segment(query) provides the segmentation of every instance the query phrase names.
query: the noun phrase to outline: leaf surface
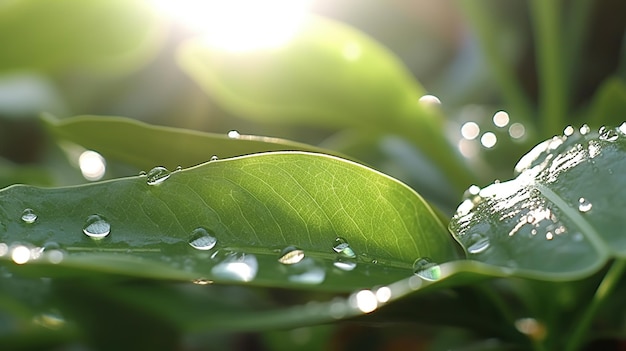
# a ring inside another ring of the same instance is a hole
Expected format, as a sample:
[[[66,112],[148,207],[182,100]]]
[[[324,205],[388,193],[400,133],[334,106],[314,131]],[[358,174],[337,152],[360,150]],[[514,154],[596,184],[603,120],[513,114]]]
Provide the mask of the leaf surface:
[[[454,244],[440,221],[420,196],[404,185],[380,173],[349,161],[325,155],[295,152],[260,154],[211,162],[170,174],[155,185],[147,185],[154,177],[134,177],[74,187],[47,189],[24,186],[13,186],[0,191],[0,239],[6,244],[4,259],[28,263],[19,267],[21,271],[38,275],[94,275],[112,273],[146,278],[235,282],[274,287],[305,286],[315,289],[347,291],[360,287],[389,283],[412,274],[412,264],[417,258],[428,257],[437,263],[457,259]],[[292,254],[281,264],[282,250],[291,245],[303,250],[304,258]]]
[[[519,173],[516,179],[491,185],[470,196],[461,204],[450,224],[451,230],[467,251],[469,258],[512,270],[516,274],[542,279],[572,279],[586,277],[600,268],[611,258],[624,258],[626,254],[626,240],[624,234],[626,219],[623,214],[626,204],[626,196],[622,193],[626,186],[626,163],[624,159],[626,148],[626,124],[616,128],[601,128],[597,133],[585,125],[577,131],[570,127],[563,136],[557,136],[540,144],[520,160],[515,170]]]

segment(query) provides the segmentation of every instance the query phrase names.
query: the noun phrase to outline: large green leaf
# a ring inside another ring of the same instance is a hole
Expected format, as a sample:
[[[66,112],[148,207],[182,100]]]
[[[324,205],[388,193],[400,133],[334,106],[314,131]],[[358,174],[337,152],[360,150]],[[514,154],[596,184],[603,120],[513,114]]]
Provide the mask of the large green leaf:
[[[200,132],[169,127],[151,125],[135,120],[121,117],[87,116],[74,117],[60,120],[48,114],[44,114],[41,119],[52,135],[59,139],[74,142],[86,148],[95,150],[107,157],[125,162],[140,168],[149,168],[155,165],[161,165],[169,168],[194,166],[207,161],[213,156],[224,158],[268,151],[308,151],[342,156],[341,154],[322,148],[278,138],[249,135],[244,135],[234,132],[230,135]]]
[[[338,128],[355,128],[374,133],[393,133],[402,135],[423,151],[432,162],[441,168],[458,190],[470,184],[472,177],[463,166],[463,162],[445,138],[443,120],[436,109],[419,101],[425,90],[414,80],[409,70],[391,53],[384,47],[355,29],[331,20],[311,16],[292,40],[281,48],[260,50],[249,52],[229,52],[210,47],[200,39],[189,42],[182,47],[179,55],[182,66],[221,106],[239,116],[255,120]]]
[[[114,273],[139,277],[182,280],[204,279],[216,281],[248,281],[252,284],[275,287],[308,285],[327,290],[349,291],[356,288],[389,283],[411,274],[415,259],[428,257],[436,262],[450,261],[457,257],[454,244],[439,220],[420,196],[404,185],[378,172],[352,162],[325,155],[294,152],[260,154],[217,161],[156,177],[152,174],[75,187],[46,189],[24,186],[12,186],[0,192],[0,237],[5,246],[3,257],[17,262],[30,261],[19,269],[37,275],[91,274]],[[294,252],[279,263],[280,251],[293,244],[304,252]],[[98,240],[84,233],[105,237]]]
[[[624,236],[626,199],[622,190],[626,188],[626,163],[624,159],[626,148],[626,123],[618,128],[601,128],[597,133],[585,125],[578,132],[569,126],[563,136],[557,136],[538,145],[517,163],[516,170],[519,174],[516,179],[491,185],[481,190],[476,189],[460,206],[451,223],[450,228],[465,248],[470,258],[494,265],[507,268],[518,274],[544,279],[571,279],[587,277],[607,263],[610,258],[624,258],[626,254],[626,241]]]
[[[87,1],[65,0],[46,1],[28,0],[17,0],[0,2],[0,42],[2,46],[2,55],[0,55],[0,71],[8,70],[31,69],[49,71],[59,69],[82,67],[113,68],[117,69],[135,65],[146,60],[146,55],[154,52],[161,36],[155,12],[150,8],[148,2],[139,0],[93,0]]]

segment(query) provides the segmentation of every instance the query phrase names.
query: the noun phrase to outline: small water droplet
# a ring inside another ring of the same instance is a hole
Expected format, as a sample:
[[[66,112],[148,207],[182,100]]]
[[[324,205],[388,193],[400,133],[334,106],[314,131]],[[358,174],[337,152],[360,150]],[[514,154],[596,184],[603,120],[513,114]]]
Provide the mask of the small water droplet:
[[[357,265],[357,263],[355,260],[347,258],[338,257],[333,261],[333,266],[343,271],[351,271],[355,269]]]
[[[147,176],[147,175],[146,171],[143,171],[143,170],[139,172],[139,176],[142,177]]]
[[[175,169],[176,172],[180,171],[184,168],[180,165],[178,165]]]
[[[239,132],[236,130],[232,130],[227,133],[227,137],[233,139],[237,139],[241,136]]]
[[[209,250],[213,248],[217,243],[217,239],[212,235],[204,228],[198,227],[192,231],[188,242],[190,246],[196,249],[201,250]]]
[[[288,265],[292,265],[300,262],[304,259],[305,255],[304,251],[293,246],[289,246],[281,251],[281,255],[278,261],[283,264]]]
[[[219,157],[217,155],[213,155],[212,157],[211,155],[210,161],[215,161],[219,160]]]
[[[200,278],[192,280],[192,283],[198,285],[207,285],[215,283],[211,280],[204,278]]]
[[[351,258],[356,258],[356,254],[345,239],[341,237],[337,237],[335,240],[333,247],[333,250],[337,253],[346,257]]]
[[[232,253],[225,258],[222,262],[213,267],[211,271],[216,277],[228,280],[242,281],[247,282],[253,280],[256,276],[258,269],[258,262],[255,256],[251,254],[237,253]]]
[[[617,140],[619,136],[615,130],[607,128],[603,125],[599,130],[599,139],[612,142]]]
[[[564,129],[563,133],[565,136],[569,136],[573,135],[574,131],[574,128],[570,125],[569,125]]]
[[[583,124],[580,128],[580,134],[584,135],[588,134],[591,130],[589,126],[587,124]]]
[[[149,185],[157,185],[162,183],[169,178],[171,174],[170,171],[165,168],[166,167],[157,166],[150,170],[147,174],[147,179],[146,183]]]
[[[489,238],[480,234],[473,234],[470,238],[470,244],[467,250],[471,254],[478,254],[483,252],[489,248],[490,244]]]
[[[592,203],[585,199],[586,198],[580,197],[578,203],[579,201],[578,210],[581,212],[585,213],[591,210],[592,208]]]
[[[109,222],[102,216],[95,214],[89,216],[86,221],[85,225],[83,227],[83,233],[88,236],[94,239],[101,239],[105,237],[110,234],[111,227]]]
[[[425,280],[431,281],[435,281],[439,279],[441,275],[441,271],[439,265],[435,263],[429,258],[423,257],[425,258],[419,258],[414,262],[413,267],[414,274]]]
[[[21,218],[22,221],[26,223],[30,224],[34,223],[37,219],[38,217],[36,213],[31,209],[30,208],[26,208],[22,213]]]
[[[552,232],[548,231],[545,236],[546,236],[546,239],[549,240],[553,240],[554,236]]]
[[[534,227],[531,231],[531,235],[533,235],[533,236],[537,234],[538,233],[537,229],[534,229]]]

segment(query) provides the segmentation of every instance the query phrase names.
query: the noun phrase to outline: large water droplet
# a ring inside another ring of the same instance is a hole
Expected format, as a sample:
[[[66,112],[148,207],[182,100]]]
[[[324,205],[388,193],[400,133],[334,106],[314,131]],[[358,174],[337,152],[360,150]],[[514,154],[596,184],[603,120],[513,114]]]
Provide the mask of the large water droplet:
[[[588,134],[591,130],[589,126],[587,124],[583,124],[580,128],[580,134],[584,135]]]
[[[240,133],[236,130],[232,130],[227,133],[227,137],[233,139],[238,139],[240,137]]]
[[[346,257],[352,258],[356,258],[356,254],[345,239],[341,237],[337,237],[335,240],[333,247],[333,250],[337,253]]]
[[[288,265],[292,265],[300,262],[304,259],[305,255],[304,251],[293,246],[289,246],[281,251],[281,255],[278,261],[283,264]]]
[[[617,140],[619,136],[615,130],[613,129],[607,128],[603,125],[599,130],[599,139],[612,142]]]
[[[413,267],[414,274],[425,280],[431,281],[435,281],[439,279],[441,275],[441,271],[439,265],[435,263],[429,258],[419,258],[414,262]]]
[[[485,251],[489,248],[490,244],[489,238],[480,234],[472,234],[470,238],[470,244],[467,250],[471,254],[477,254],[481,253]]]
[[[102,216],[95,214],[88,217],[84,226],[83,227],[83,233],[88,236],[94,239],[101,239],[109,235],[111,227],[109,222]]]
[[[171,174],[169,170],[168,169],[164,167],[159,166],[151,169],[147,174],[147,178],[146,183],[149,185],[157,185],[162,183],[169,178]]]
[[[37,219],[38,217],[36,213],[31,209],[30,208],[26,208],[22,213],[21,218],[22,221],[26,223],[30,224],[34,223]]]
[[[592,208],[592,203],[585,199],[586,198],[580,197],[582,198],[579,198],[578,210],[584,213],[590,211]]]
[[[256,276],[258,269],[258,262],[255,256],[251,254],[247,254],[239,253],[240,254],[233,253],[226,257],[223,261],[212,268],[212,274],[219,278],[229,280],[242,281],[247,282],[253,280]]]
[[[217,243],[217,239],[204,228],[200,227],[192,231],[188,242],[190,246],[196,249],[201,250],[209,250],[213,248]]]

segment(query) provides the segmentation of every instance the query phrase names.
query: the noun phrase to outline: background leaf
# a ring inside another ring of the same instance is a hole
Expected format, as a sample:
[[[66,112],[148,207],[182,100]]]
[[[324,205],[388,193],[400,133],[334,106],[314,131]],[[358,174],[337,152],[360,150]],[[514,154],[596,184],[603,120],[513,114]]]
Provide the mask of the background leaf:
[[[235,134],[232,138],[224,134],[209,133],[162,126],[154,126],[131,119],[119,117],[91,116],[81,116],[60,120],[48,114],[42,116],[42,120],[52,135],[61,140],[71,141],[89,149],[97,151],[106,157],[122,161],[139,168],[149,169],[157,164],[172,169],[180,165],[186,167],[197,165],[210,160],[213,155],[223,158],[270,151],[310,151],[342,156],[338,153],[314,146],[278,138]]]

